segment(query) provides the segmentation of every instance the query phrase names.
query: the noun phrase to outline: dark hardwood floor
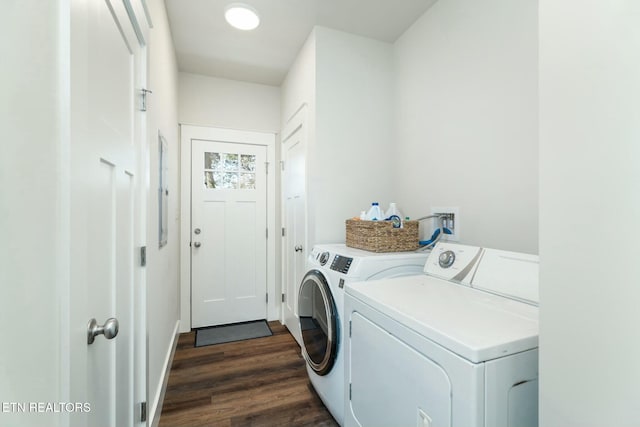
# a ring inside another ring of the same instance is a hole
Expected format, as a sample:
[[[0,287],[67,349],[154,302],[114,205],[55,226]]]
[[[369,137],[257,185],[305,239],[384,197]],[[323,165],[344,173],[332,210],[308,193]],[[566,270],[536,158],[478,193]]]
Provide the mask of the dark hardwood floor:
[[[318,397],[308,379],[304,360],[300,353],[300,348],[284,326],[277,322],[269,322],[274,336],[237,342],[194,348],[195,332],[181,334],[172,366],[160,421],[160,427],[235,426],[338,426]]]

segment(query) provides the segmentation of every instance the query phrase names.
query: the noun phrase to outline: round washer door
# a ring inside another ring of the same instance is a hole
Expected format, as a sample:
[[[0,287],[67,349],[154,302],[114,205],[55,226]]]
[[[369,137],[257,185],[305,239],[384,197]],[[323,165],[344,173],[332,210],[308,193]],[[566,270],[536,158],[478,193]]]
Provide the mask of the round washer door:
[[[335,303],[325,276],[319,270],[310,270],[303,278],[298,297],[298,303],[299,319],[303,342],[303,354],[309,366],[319,375],[325,375],[330,372],[335,360],[337,347],[337,321]]]

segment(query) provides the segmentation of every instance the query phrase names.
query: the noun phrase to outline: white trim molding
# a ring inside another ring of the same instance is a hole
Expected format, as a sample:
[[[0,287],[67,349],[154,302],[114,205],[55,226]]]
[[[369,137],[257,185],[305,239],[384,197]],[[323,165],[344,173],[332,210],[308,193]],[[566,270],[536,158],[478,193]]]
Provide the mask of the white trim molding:
[[[152,427],[158,427],[169,378],[172,364],[179,339],[180,331],[179,333],[180,325],[180,321],[178,320],[175,325],[172,343],[165,359],[163,374],[161,381],[161,385],[158,389],[156,396],[154,396],[153,405],[149,405],[151,409],[148,413],[153,415],[148,425]]]

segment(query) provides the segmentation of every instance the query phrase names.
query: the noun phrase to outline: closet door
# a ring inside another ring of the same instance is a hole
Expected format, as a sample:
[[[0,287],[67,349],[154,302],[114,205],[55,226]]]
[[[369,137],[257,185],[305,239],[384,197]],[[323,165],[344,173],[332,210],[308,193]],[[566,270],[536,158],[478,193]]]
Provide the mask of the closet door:
[[[305,272],[305,264],[308,251],[307,244],[306,180],[306,148],[307,142],[306,107],[303,107],[288,123],[283,134],[282,156],[283,160],[282,180],[283,192],[283,223],[284,227],[283,248],[283,321],[300,346],[302,346],[302,338],[298,318],[297,298],[301,282]]]
[[[70,402],[76,402],[70,417],[70,425],[97,426],[132,426],[136,424],[135,403],[139,398],[140,377],[147,375],[138,358],[145,350],[146,331],[137,322],[144,317],[144,296],[140,290],[144,284],[135,249],[146,227],[140,218],[143,201],[141,161],[144,143],[140,97],[142,76],[146,75],[143,33],[130,0],[82,1],[71,0],[71,119],[69,219],[70,227],[69,363],[70,375]]]

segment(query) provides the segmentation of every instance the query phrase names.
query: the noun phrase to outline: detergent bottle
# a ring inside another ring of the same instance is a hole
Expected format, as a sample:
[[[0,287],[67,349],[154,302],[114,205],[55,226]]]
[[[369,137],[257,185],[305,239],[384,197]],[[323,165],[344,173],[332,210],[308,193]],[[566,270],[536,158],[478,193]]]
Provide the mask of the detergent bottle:
[[[383,214],[379,206],[379,202],[373,202],[366,216],[366,220],[384,220]]]
[[[395,202],[390,202],[389,207],[385,213],[385,219],[395,215],[402,219],[404,217],[403,216],[397,207]]]

